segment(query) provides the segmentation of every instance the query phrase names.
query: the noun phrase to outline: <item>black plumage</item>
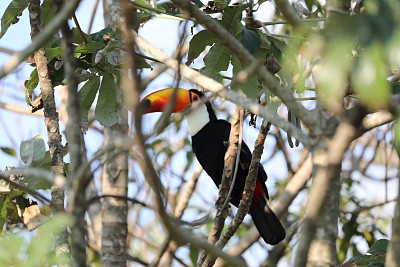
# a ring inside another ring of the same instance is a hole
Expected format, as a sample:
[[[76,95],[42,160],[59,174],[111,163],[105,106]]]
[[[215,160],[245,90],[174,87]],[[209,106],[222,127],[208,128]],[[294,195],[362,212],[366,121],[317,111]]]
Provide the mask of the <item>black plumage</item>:
[[[206,101],[206,105],[210,121],[198,132],[192,138],[192,144],[193,150],[198,160],[204,169],[218,187],[221,183],[224,166],[224,158],[228,143],[231,126],[227,121],[217,119],[210,103]],[[267,189],[265,183],[267,179],[267,175],[262,165],[260,163],[259,168],[256,188],[253,197],[253,201],[250,209],[250,213],[257,228],[260,234],[267,244],[277,244],[285,238],[285,231],[279,220],[266,203],[269,198]],[[241,199],[252,156],[251,151],[243,141],[242,143],[239,166],[235,183],[231,197],[230,202],[237,207]],[[202,96],[200,92],[193,89],[190,91]]]

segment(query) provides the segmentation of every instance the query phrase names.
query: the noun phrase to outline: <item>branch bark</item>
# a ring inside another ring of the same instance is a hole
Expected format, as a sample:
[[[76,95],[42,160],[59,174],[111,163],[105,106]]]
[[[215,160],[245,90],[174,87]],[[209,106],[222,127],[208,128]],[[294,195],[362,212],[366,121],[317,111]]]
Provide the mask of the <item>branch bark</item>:
[[[103,199],[102,206],[102,239],[101,243],[102,247],[102,251],[100,259],[103,266],[126,266],[127,234],[128,236],[127,221],[128,206],[126,199],[127,194],[128,172],[128,154],[129,148],[119,148],[105,153],[105,163],[102,178],[102,185],[101,190],[103,195],[112,195],[121,196],[121,198],[117,197],[113,198],[112,197]],[[119,84],[116,87],[116,105],[118,121],[114,126],[108,127],[104,130],[105,144],[111,143],[116,139],[122,140],[128,136],[128,111],[123,107],[122,100],[122,90]],[[110,16],[105,16],[105,21],[114,28],[120,28],[123,23],[127,11],[121,9],[119,1],[110,0],[103,2],[105,9],[109,11]]]
[[[44,108],[44,121],[47,129],[49,150],[50,150],[51,162],[51,169],[54,174],[65,177],[63,157],[62,150],[61,137],[59,129],[59,119],[56,107],[53,86],[49,76],[47,64],[48,62],[45,53],[44,48],[40,48],[34,52],[34,58],[37,69]],[[28,5],[29,15],[31,27],[31,32],[32,40],[35,40],[38,36],[41,30],[40,23],[40,0],[29,0]],[[67,239],[68,235],[65,228],[56,238],[56,255],[60,258],[70,258],[70,250]],[[52,202],[54,203],[53,212],[59,212],[64,211],[64,201],[65,193],[63,188],[53,184],[51,191]]]
[[[80,102],[78,96],[78,81],[76,73],[77,66],[74,54],[74,48],[72,40],[72,34],[67,21],[61,27],[63,52],[64,68],[64,73],[67,84],[67,89],[68,93],[66,106],[68,117],[66,128],[66,136],[70,158],[70,163],[68,175],[69,186],[71,189],[69,193],[69,201],[68,205],[74,218],[74,224],[71,230],[71,238],[73,266],[82,266],[86,265],[86,241],[85,218],[85,192],[86,186],[80,186],[82,177],[77,177],[78,169],[83,163],[83,158],[82,154],[85,153],[83,146],[83,139],[80,127],[81,116],[80,107]],[[58,15],[62,9],[63,1],[58,0],[54,2]]]
[[[333,137],[325,136],[321,136],[319,145],[313,153],[313,160],[315,176],[310,191],[306,207],[306,213],[299,243],[299,247],[296,256],[295,263],[295,267],[302,267],[308,264],[310,246],[315,236],[317,227],[317,223],[325,206],[327,205],[327,200],[335,181],[339,176],[343,156],[350,144],[355,138],[359,127],[366,112],[363,107],[358,107],[347,114],[345,121],[341,122],[337,128]],[[336,122],[327,119],[325,122],[321,122],[321,125],[326,125],[327,128],[335,127],[329,124]],[[315,262],[309,264],[320,264]],[[331,255],[333,258],[335,255]]]

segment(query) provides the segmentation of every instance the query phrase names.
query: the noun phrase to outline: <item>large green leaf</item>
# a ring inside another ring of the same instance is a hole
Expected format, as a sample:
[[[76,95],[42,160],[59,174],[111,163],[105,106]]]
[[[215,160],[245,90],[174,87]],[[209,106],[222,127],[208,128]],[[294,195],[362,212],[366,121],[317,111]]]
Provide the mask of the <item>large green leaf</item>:
[[[354,86],[356,91],[359,95],[360,100],[364,102],[368,106],[374,108],[380,108],[384,107],[388,104],[391,92],[389,85],[386,79],[387,75],[385,70],[386,64],[384,54],[385,47],[377,43],[370,46],[364,50],[360,58],[358,66],[355,69],[352,76]]]
[[[222,26],[223,26],[237,38],[238,34],[242,31],[242,26],[241,21],[242,17],[242,13],[245,9],[246,8],[242,5],[243,6],[230,6],[225,8],[223,12],[223,15],[221,21]]]
[[[248,98],[252,98],[255,99],[258,97],[259,91],[258,85],[258,81],[255,75],[251,75],[247,80],[233,88],[235,90],[243,92]],[[232,59],[233,70],[233,74],[234,76],[245,68],[240,60],[235,56],[233,56]]]
[[[21,142],[20,149],[20,155],[21,159],[25,164],[29,165],[33,163],[33,162],[37,162],[41,161],[45,158],[46,152],[45,142],[44,141],[40,135],[38,135],[32,138]]]
[[[205,57],[204,58],[205,67],[201,70],[201,73],[216,80],[217,81],[222,81],[222,76],[218,73],[221,71],[226,71],[229,65],[231,55],[230,53],[226,47],[219,44],[215,44],[209,51]]]
[[[95,110],[95,118],[104,126],[111,126],[118,122],[116,107],[116,87],[113,75],[105,72],[100,86],[99,95]]]
[[[192,63],[194,59],[195,59],[205,50],[207,46],[210,46],[214,44],[217,40],[210,31],[206,30],[203,30],[194,35],[189,43],[188,62]]]
[[[261,43],[261,40],[259,35],[256,30],[248,29],[246,27],[242,26],[241,42],[248,51],[253,54],[259,47]]]
[[[51,19],[53,19],[56,15],[55,11],[54,2],[53,0],[44,0],[42,5],[41,8],[41,12],[40,21],[42,26],[47,25]]]
[[[16,24],[19,20],[19,16],[21,16],[24,9],[26,9],[28,4],[28,1],[24,0],[13,0],[8,6],[3,14],[2,18],[1,19],[1,25],[0,38],[2,38],[10,26],[12,24]]]
[[[92,76],[82,87],[78,93],[79,101],[80,99],[80,105],[82,113],[82,120],[87,121],[88,113],[92,105],[96,95],[99,89],[100,83],[100,77],[98,76]]]

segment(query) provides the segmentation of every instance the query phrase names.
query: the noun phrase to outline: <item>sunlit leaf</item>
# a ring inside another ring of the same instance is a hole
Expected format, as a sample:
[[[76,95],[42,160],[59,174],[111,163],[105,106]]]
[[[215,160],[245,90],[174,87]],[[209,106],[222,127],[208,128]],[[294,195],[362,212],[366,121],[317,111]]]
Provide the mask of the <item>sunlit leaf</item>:
[[[1,19],[1,25],[0,38],[2,38],[7,31],[11,24],[15,24],[19,21],[19,17],[21,16],[23,11],[27,8],[28,5],[28,1],[24,0],[13,0],[8,6],[3,14],[3,15]]]
[[[25,85],[26,90],[25,91],[26,97],[26,101],[29,106],[31,102],[32,94],[33,90],[37,87],[39,83],[39,79],[37,70],[38,69],[34,68],[31,73],[28,79],[29,80],[26,80],[24,85]]]
[[[16,157],[17,153],[16,153],[15,149],[8,147],[0,147],[1,151],[2,151],[7,154],[11,156]]]
[[[111,126],[118,122],[116,107],[116,87],[113,74],[105,73],[102,80],[100,87],[98,99],[95,110],[95,118],[104,126]]]
[[[72,218],[66,214],[58,213],[48,220],[42,225],[38,229],[38,234],[33,238],[28,247],[27,252],[28,256],[26,266],[38,266],[43,259],[47,258],[52,247],[54,242],[54,235],[56,235],[65,229],[72,224]]]
[[[389,85],[386,79],[387,74],[386,73],[383,53],[385,48],[377,44],[365,49],[362,54],[352,76],[352,80],[356,91],[360,100],[364,102],[368,106],[372,108],[384,108],[388,103],[390,95],[391,94]]]

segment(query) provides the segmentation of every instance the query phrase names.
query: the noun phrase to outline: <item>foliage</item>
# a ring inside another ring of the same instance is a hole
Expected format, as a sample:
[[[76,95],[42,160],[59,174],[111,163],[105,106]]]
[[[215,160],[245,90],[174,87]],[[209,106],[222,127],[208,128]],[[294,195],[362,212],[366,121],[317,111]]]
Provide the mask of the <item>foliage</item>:
[[[388,246],[389,240],[384,239],[380,239],[375,242],[368,250],[366,255],[362,255],[360,256],[354,257],[345,263],[341,265],[341,267],[350,266],[370,267],[373,266],[384,266],[385,264],[385,260],[387,248]]]
[[[54,246],[54,236],[67,227],[71,225],[72,222],[70,216],[63,214],[58,214],[52,218],[47,220],[39,229],[29,242],[26,241],[27,237],[21,232],[15,231],[1,234],[0,243],[0,261],[3,266],[54,266],[54,264],[68,263],[68,260],[59,257],[55,257]]]

